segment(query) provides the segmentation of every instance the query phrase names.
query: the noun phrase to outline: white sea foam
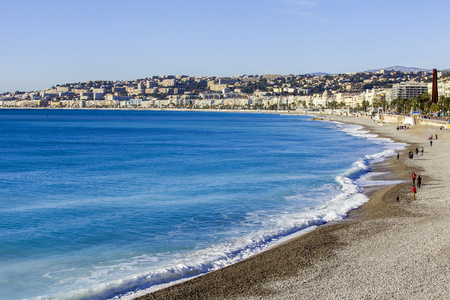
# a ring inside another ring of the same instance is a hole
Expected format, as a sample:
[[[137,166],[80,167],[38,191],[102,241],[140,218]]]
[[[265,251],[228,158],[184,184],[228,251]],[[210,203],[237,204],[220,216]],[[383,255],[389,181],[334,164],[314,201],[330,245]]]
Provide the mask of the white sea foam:
[[[345,218],[349,212],[365,203],[368,199],[362,192],[362,183],[370,186],[371,177],[365,177],[361,181],[361,175],[369,172],[371,163],[382,161],[405,147],[405,144],[394,143],[389,139],[381,138],[364,130],[359,126],[336,123],[337,128],[348,134],[359,138],[368,139],[384,148],[381,152],[365,156],[354,163],[350,169],[335,178],[337,185],[321,187],[321,189],[332,196],[321,204],[301,211],[287,211],[268,216],[265,212],[248,214],[248,221],[253,224],[257,223],[260,229],[244,236],[237,231],[235,240],[214,245],[207,248],[169,259],[173,267],[144,272],[139,275],[131,276],[113,282],[98,284],[92,288],[75,291],[64,295],[64,298],[79,299],[130,299],[165,287],[226,266],[237,262],[268,249],[279,243],[309,231],[324,223],[339,220]],[[150,258],[137,257],[132,264],[136,264]],[[126,262],[113,268],[128,268],[131,262]],[[109,271],[107,267],[101,267],[97,271],[102,273]],[[295,201],[295,196],[291,196],[291,200]]]

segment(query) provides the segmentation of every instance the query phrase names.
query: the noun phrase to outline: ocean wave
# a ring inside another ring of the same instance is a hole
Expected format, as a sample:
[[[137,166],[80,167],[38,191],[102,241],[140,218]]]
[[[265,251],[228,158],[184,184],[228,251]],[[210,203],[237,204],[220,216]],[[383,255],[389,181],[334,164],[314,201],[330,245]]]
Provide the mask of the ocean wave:
[[[213,245],[205,249],[192,252],[171,261],[172,267],[155,270],[107,283],[98,284],[88,289],[83,289],[66,294],[62,298],[80,299],[130,299],[165,287],[224,267],[235,263],[266,250],[284,241],[309,231],[320,225],[345,218],[350,211],[362,205],[369,200],[362,192],[362,187],[358,183],[358,179],[369,171],[371,164],[382,161],[404,148],[406,144],[396,143],[389,139],[381,138],[365,130],[361,126],[336,123],[336,129],[358,138],[367,139],[381,147],[383,151],[373,154],[367,155],[359,159],[345,172],[335,177],[336,186],[321,186],[323,192],[332,196],[322,203],[299,212],[288,210],[271,215],[265,212],[248,214],[249,223],[258,223],[260,229],[243,236],[237,233],[234,240]],[[38,299],[58,299],[58,297],[42,297]],[[107,266],[100,272],[108,272]],[[143,258],[136,258],[137,262]]]

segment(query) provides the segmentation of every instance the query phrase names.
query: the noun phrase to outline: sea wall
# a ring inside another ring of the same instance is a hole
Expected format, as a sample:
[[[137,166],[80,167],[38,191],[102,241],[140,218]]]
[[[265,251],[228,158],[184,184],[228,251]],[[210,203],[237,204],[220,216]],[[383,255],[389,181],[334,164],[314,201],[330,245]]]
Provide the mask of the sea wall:
[[[428,119],[417,119],[417,124],[421,125],[434,126],[440,127],[442,126],[445,128],[450,128],[449,123],[444,121]]]
[[[448,122],[439,120],[427,119],[417,118],[419,117],[415,116],[413,121],[413,118],[408,116],[392,115],[381,115],[382,122],[387,123],[404,124],[408,124],[412,125],[415,123],[416,125],[420,125],[433,126],[439,127],[444,126],[442,127],[450,129],[450,125]]]
[[[405,119],[405,116],[395,115],[381,115],[381,118],[383,122],[388,123],[394,123],[398,124],[402,123]]]

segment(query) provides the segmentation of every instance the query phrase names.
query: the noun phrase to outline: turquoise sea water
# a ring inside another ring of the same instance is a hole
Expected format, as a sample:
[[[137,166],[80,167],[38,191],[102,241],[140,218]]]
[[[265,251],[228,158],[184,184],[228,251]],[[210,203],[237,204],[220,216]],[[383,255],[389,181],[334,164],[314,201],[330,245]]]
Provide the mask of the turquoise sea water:
[[[344,217],[349,210],[359,206],[367,200],[362,194],[358,180],[368,169],[370,163],[393,154],[400,146],[383,139],[378,139],[353,126],[323,122],[312,122],[308,116],[283,116],[271,114],[203,112],[73,110],[0,110],[0,285],[0,299],[88,299],[129,298],[159,288],[162,284],[208,272],[250,256],[293,234],[326,222]]]

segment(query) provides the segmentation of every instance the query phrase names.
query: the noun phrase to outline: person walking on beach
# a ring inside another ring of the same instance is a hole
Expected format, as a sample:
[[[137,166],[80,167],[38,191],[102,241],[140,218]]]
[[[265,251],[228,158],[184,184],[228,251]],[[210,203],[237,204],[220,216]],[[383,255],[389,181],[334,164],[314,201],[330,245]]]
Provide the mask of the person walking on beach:
[[[415,200],[416,188],[413,184],[412,190],[413,196],[413,200]]]
[[[432,141],[431,139],[430,141],[430,147],[431,147],[433,142]]]
[[[422,146],[421,151],[421,156],[423,156],[423,155],[424,150]]]
[[[417,178],[417,187],[420,188],[421,186],[421,178],[420,174]]]
[[[418,155],[419,151],[419,150],[416,146],[415,153],[416,151],[416,155]]]
[[[399,160],[399,153],[397,151],[397,160]]]
[[[415,184],[416,175],[414,171],[412,174],[412,182],[414,186]]]

